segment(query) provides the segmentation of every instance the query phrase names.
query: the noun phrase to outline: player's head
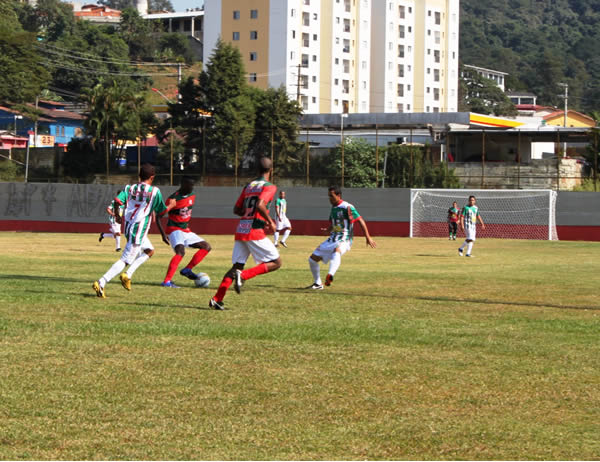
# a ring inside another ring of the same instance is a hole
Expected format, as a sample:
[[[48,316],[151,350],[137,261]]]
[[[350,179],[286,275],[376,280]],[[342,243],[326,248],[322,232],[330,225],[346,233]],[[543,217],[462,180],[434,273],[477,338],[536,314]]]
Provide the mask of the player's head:
[[[180,192],[185,195],[190,194],[193,190],[195,184],[195,180],[192,177],[188,176],[183,176],[181,179],[180,188]]]
[[[452,204],[453,207],[456,208],[457,208],[457,204],[458,205],[456,201],[455,200]]]
[[[341,189],[337,186],[330,186],[328,189],[328,197],[331,204],[334,205],[338,204],[341,201],[342,195]]]
[[[285,199],[286,194],[285,191],[281,191],[279,192],[279,196],[281,199]]]
[[[265,174],[271,171],[272,167],[272,163],[270,158],[266,157],[262,157],[259,161],[258,166],[258,172],[261,174]]]
[[[471,195],[472,196],[469,196],[468,202],[470,206],[471,206],[475,205],[476,201],[476,200],[475,196]]]
[[[145,163],[141,165],[140,170],[139,176],[141,181],[147,181],[153,179],[155,175],[155,167],[149,163]]]

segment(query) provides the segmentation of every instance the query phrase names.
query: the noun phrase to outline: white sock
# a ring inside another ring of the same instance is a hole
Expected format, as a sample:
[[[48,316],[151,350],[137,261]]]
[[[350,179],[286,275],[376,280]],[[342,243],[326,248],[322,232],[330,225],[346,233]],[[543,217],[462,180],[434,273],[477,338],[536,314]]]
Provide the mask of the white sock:
[[[460,245],[460,250],[463,250],[465,246],[469,245],[468,244],[466,240],[465,240],[461,246]]]
[[[337,271],[338,270],[341,263],[341,254],[338,252],[334,252],[334,254],[329,263],[329,268],[328,273],[333,276]]]
[[[115,236],[116,246],[117,249],[120,249],[121,248],[120,241],[120,234],[119,236]]]
[[[469,242],[467,246],[467,255],[470,255],[472,250],[473,244],[473,242]]]
[[[115,236],[111,233],[102,233],[104,239],[105,238],[111,238]]]
[[[314,279],[314,283],[319,285],[323,284],[322,283],[320,275],[320,267],[319,262],[316,261],[309,257],[308,261]]]
[[[126,272],[128,277],[131,278],[134,272],[144,263],[150,258],[145,252],[141,252],[141,253],[134,261],[130,266]]]
[[[99,279],[99,283],[102,288],[113,278],[118,275],[124,270],[126,264],[123,260],[119,260],[114,263],[110,269]]]
[[[282,239],[282,243],[284,243],[287,239],[289,236],[291,232],[291,230],[290,229],[286,229],[286,231],[285,231]]]
[[[276,231],[274,233],[274,244],[277,245],[279,238],[279,233],[280,232]]]

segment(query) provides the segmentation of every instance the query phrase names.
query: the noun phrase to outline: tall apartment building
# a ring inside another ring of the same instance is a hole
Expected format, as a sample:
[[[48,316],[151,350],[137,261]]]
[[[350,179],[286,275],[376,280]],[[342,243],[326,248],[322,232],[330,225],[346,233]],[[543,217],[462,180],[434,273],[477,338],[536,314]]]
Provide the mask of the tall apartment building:
[[[456,112],[458,108],[458,92],[459,0],[372,0],[372,43],[379,45],[372,47],[371,85],[371,112]]]
[[[204,57],[208,59],[219,37],[240,48],[250,84],[263,88],[284,86],[292,99],[297,98],[306,113],[342,113],[394,112],[457,111],[458,55],[458,0],[205,0]],[[404,17],[400,17],[401,7],[405,8]],[[404,47],[404,56],[400,56],[400,46]],[[402,76],[400,64],[405,67]]]

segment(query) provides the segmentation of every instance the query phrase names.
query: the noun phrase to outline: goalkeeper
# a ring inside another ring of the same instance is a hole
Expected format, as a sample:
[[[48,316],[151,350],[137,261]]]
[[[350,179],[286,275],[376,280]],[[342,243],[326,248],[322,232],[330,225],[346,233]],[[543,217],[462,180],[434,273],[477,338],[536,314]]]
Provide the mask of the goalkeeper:
[[[447,218],[449,234],[449,240],[456,240],[457,231],[460,211],[457,207],[457,202],[453,202],[451,207],[448,210],[448,216]]]

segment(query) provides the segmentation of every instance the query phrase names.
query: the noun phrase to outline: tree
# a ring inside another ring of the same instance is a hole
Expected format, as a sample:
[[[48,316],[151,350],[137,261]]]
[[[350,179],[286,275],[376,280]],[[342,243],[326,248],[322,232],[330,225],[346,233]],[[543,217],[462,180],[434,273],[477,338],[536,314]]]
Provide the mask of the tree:
[[[459,110],[465,112],[474,112],[484,114],[493,114],[497,116],[517,116],[517,111],[514,105],[506,95],[497,85],[493,80],[484,77],[475,72],[470,72],[463,68],[463,74],[467,76],[460,81],[459,97]]]
[[[133,8],[127,8],[122,11],[119,26],[119,32],[121,37],[127,44],[129,48],[129,57],[133,60],[146,60],[150,59],[155,55],[156,49],[156,40],[149,40],[149,37],[156,32],[155,28],[153,23],[148,21],[141,17],[139,12]]]
[[[174,9],[172,4],[170,0],[150,0],[149,3],[149,10],[153,12],[166,11],[170,12],[174,12]]]
[[[36,39],[34,34],[23,31],[16,19],[16,15],[13,10],[7,8],[0,12],[0,66],[0,102],[4,103],[8,102],[17,103],[30,102],[35,100],[35,98],[48,83],[50,75],[46,69],[46,64],[35,47]]]
[[[299,149],[301,145],[297,141],[299,127],[297,122],[303,111],[296,101],[289,99],[284,87],[278,89],[270,88],[265,91],[255,88],[249,88],[249,94],[253,102],[256,114],[254,136],[249,146],[248,152],[251,156],[258,158],[265,155],[269,156],[273,153],[276,174],[289,174],[300,167]]]

